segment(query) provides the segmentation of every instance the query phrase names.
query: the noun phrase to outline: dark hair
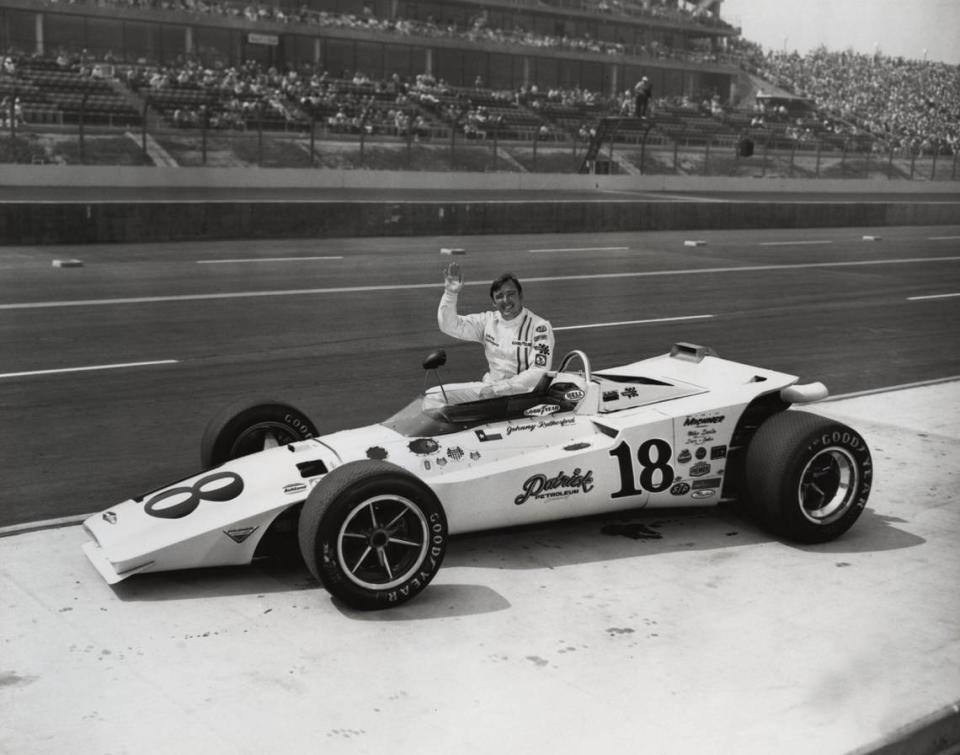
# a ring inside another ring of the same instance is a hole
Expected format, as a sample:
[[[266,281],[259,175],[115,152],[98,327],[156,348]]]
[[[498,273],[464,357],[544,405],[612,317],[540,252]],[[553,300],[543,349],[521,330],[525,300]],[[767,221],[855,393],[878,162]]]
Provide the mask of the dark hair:
[[[499,289],[506,283],[511,282],[516,286],[518,293],[522,295],[522,285],[515,275],[509,272],[504,272],[492,281],[490,288],[490,297],[492,299]]]

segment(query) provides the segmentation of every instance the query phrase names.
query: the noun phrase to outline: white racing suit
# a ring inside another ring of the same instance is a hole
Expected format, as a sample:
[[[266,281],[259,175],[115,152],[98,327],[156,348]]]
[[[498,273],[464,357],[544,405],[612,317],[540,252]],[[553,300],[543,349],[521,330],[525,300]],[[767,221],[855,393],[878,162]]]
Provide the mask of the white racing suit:
[[[442,332],[457,339],[477,342],[483,345],[489,368],[480,382],[455,384],[445,388],[448,403],[461,403],[479,399],[480,388],[489,387],[497,396],[523,393],[533,390],[544,374],[552,368],[554,348],[554,335],[550,323],[524,307],[516,317],[505,321],[497,310],[459,316],[457,312],[457,292],[444,291],[438,310],[438,324]],[[431,398],[438,401],[443,399],[431,391]]]

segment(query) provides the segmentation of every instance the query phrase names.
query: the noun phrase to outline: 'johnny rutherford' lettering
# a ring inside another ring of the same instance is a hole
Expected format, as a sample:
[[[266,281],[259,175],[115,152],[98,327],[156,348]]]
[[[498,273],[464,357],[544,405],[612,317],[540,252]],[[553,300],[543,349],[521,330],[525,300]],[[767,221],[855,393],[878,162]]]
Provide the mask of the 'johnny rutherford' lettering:
[[[551,478],[543,474],[538,474],[530,477],[523,483],[523,493],[515,498],[515,505],[522,505],[532,498],[540,499],[564,497],[581,492],[588,492],[593,489],[593,483],[592,470],[582,473],[580,468],[576,468],[569,476],[564,471]]]

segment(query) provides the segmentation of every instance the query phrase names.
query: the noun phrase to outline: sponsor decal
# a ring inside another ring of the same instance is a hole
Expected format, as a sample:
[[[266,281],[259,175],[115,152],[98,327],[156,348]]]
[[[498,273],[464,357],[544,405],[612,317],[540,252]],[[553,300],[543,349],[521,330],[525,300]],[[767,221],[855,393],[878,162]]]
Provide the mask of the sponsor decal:
[[[259,527],[244,527],[242,528],[237,528],[223,531],[224,533],[236,543],[241,544],[249,538]]]
[[[117,516],[115,512],[111,511],[103,512],[102,519],[110,524],[115,524],[117,521]]]
[[[535,332],[538,333],[545,333],[547,332],[547,328],[545,325],[541,325],[536,327]]]
[[[474,450],[470,452],[469,457],[472,461],[478,461],[481,457],[481,455],[479,451]]]
[[[692,455],[689,449],[684,449],[678,454],[677,461],[683,464],[690,462],[692,458]]]
[[[707,456],[707,451],[705,447],[701,446],[696,449],[695,456],[697,460],[702,460]]]
[[[693,489],[698,490],[712,488],[719,488],[721,484],[721,478],[717,477],[700,479],[693,482]]]
[[[689,427],[701,427],[701,426],[717,424],[721,422],[725,419],[725,415],[713,414],[714,415],[698,416],[688,416],[684,422],[684,426]]]
[[[715,428],[700,428],[696,430],[688,431],[686,445],[703,445],[712,441],[713,437],[717,432]]]
[[[575,451],[584,449],[589,448],[591,444],[586,442],[582,442],[569,445],[562,447],[567,451]]]
[[[534,336],[534,342],[543,341],[544,341],[548,340],[548,336],[545,334],[539,334]]]
[[[545,367],[547,363],[547,357],[541,354],[536,354],[534,362],[536,367]]]
[[[442,467],[446,466],[447,462],[447,459],[443,457],[439,457],[435,459],[435,463],[436,463],[438,467]]]
[[[619,392],[615,391],[605,391],[602,396],[602,400],[605,402],[617,401],[619,398]]]
[[[722,445],[720,446],[715,446],[710,449],[710,456],[711,460],[715,460],[722,459],[726,458],[727,452],[727,445]]]
[[[585,395],[584,391],[580,389],[573,389],[564,393],[563,398],[567,401],[579,401],[583,399]]]
[[[424,463],[424,469],[426,470],[430,470],[432,466],[430,460],[424,460],[423,465]]]
[[[418,455],[430,455],[439,450],[439,445],[436,440],[429,438],[419,438],[407,444],[410,451]]]
[[[711,466],[705,462],[698,462],[690,467],[689,474],[692,477],[702,477],[711,471]]]
[[[306,483],[291,483],[293,484],[288,484],[283,487],[283,493],[287,495],[291,495],[299,493],[307,490],[307,486]]]
[[[497,433],[487,434],[483,429],[477,429],[475,433],[478,439],[483,442],[502,440],[503,437],[502,434]]]
[[[388,456],[388,452],[383,448],[378,446],[374,446],[367,449],[366,454],[368,459],[375,460],[385,460]]]
[[[593,489],[593,474],[591,469],[584,474],[578,466],[569,475],[562,471],[549,479],[545,474],[537,474],[530,477],[522,484],[523,492],[514,499],[514,505],[522,505],[532,498],[536,500],[545,500],[553,498],[560,498],[587,492]]]
[[[462,448],[458,447],[454,447],[447,450],[447,457],[453,461],[458,461],[462,460],[464,456],[464,452]]]
[[[631,386],[627,388],[622,391],[622,396],[626,398],[635,398],[638,396],[638,392],[636,388]]]
[[[716,491],[712,489],[699,489],[692,492],[690,498],[700,500],[705,499],[713,496]]]
[[[560,410],[559,405],[553,404],[539,404],[524,411],[524,415],[530,417],[535,417],[546,416],[555,413]]]
[[[495,346],[497,345],[497,341],[496,340],[491,334],[487,333],[486,335],[485,333],[485,341]]]
[[[681,496],[685,495],[690,492],[691,488],[690,484],[686,482],[676,482],[670,489],[670,494],[674,496]]]

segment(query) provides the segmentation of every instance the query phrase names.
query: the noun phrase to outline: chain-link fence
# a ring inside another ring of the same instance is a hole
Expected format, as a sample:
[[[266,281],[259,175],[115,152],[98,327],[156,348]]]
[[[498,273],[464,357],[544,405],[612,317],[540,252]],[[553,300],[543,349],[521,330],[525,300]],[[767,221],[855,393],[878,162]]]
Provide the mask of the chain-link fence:
[[[456,122],[366,121],[362,115],[344,120],[318,113],[295,115],[265,97],[224,101],[199,93],[189,102],[149,94],[119,108],[115,98],[84,91],[48,110],[21,111],[14,91],[0,107],[0,163],[80,165],[129,165],[233,167],[250,166],[292,168],[564,173],[590,172],[608,174],[952,181],[960,179],[958,155],[944,146],[899,150],[882,148],[881,142],[835,136],[793,141],[775,133],[756,131],[744,134],[662,133],[655,127],[641,133],[624,134],[601,146],[594,160],[584,164],[590,140],[557,129],[515,128],[508,122],[493,120],[481,130]]]

